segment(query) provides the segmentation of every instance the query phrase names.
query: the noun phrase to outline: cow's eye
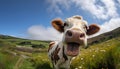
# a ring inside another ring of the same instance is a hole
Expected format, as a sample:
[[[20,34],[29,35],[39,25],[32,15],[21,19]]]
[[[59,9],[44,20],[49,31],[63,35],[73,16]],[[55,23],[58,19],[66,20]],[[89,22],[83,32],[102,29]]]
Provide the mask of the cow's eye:
[[[64,23],[64,26],[68,26],[68,24],[66,23]]]

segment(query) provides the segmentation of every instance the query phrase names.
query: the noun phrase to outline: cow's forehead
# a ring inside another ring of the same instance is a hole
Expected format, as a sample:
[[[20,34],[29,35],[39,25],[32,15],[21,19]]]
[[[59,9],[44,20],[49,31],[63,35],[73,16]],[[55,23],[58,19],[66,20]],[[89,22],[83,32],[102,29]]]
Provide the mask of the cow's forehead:
[[[69,18],[68,17],[65,21],[66,23],[70,23],[74,24],[77,23],[83,25],[87,25],[87,22],[84,20],[83,20],[81,16],[74,16]]]

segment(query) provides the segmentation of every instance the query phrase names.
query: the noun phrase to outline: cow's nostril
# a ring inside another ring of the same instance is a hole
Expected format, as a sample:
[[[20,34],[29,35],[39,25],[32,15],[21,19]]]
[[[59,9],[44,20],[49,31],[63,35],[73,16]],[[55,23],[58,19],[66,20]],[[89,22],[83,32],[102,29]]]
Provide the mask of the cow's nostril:
[[[72,32],[70,30],[68,31],[67,31],[66,35],[67,33],[67,36],[71,37],[72,36]]]
[[[80,38],[85,37],[85,35],[86,34],[82,33],[80,34]]]

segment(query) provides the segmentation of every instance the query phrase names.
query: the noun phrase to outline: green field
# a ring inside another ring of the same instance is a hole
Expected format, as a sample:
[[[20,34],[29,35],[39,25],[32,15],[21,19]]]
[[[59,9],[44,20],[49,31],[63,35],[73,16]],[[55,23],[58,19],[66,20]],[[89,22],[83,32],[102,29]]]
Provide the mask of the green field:
[[[16,38],[16,39],[11,38],[9,39],[1,38],[0,41],[0,69],[52,69],[52,66],[48,58],[47,53],[48,44],[49,42],[33,40],[20,39]],[[102,42],[91,45],[86,49],[81,49],[80,53],[81,54],[74,59],[73,58],[71,65],[71,69],[120,69],[120,37],[118,37]],[[20,50],[19,48],[20,45]]]

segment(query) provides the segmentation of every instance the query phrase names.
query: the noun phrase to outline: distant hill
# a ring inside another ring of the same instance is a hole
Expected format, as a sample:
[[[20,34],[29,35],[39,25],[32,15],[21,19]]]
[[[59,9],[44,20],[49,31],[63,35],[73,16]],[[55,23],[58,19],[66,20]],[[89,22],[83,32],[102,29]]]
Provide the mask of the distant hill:
[[[88,44],[92,44],[102,42],[110,39],[115,38],[120,36],[120,27],[118,28],[113,30],[109,32],[104,33],[95,37],[91,38],[88,39]]]
[[[4,35],[0,34],[0,39],[19,39],[17,37],[7,36],[9,35]]]
[[[49,41],[36,40],[32,40],[21,38],[11,36],[7,35],[4,35],[0,34],[0,44],[1,44],[5,43],[4,44],[10,43],[8,44],[13,44],[8,46],[13,46],[13,45],[16,46],[23,46],[37,48],[44,48],[48,47],[48,45]],[[1,45],[3,46],[5,45]]]

